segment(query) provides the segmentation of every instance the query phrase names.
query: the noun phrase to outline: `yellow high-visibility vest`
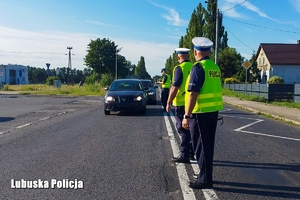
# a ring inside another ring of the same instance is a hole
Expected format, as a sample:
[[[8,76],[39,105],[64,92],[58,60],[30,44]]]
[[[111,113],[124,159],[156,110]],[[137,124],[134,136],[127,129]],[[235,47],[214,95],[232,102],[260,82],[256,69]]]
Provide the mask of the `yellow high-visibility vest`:
[[[202,88],[201,88],[194,108],[192,112],[193,113],[202,113],[213,112],[221,110],[223,110],[222,90],[221,81],[221,72],[219,68],[212,60],[208,59],[209,60],[202,60],[198,62],[199,63],[201,64],[204,70],[205,74],[205,79]],[[187,106],[189,96],[189,92],[188,91],[185,97],[185,102]],[[186,91],[187,91],[189,83],[190,78],[189,74],[187,81],[186,87]],[[196,63],[193,65],[197,64],[197,62]]]
[[[185,91],[186,86],[185,86],[187,79],[188,76],[192,68],[193,64],[190,62],[184,62],[174,68],[173,71],[173,77],[175,76],[175,72],[178,67],[180,67],[182,71],[183,77],[182,82],[175,97],[173,101],[173,105],[176,106],[184,106],[185,104],[185,97],[186,89]]]

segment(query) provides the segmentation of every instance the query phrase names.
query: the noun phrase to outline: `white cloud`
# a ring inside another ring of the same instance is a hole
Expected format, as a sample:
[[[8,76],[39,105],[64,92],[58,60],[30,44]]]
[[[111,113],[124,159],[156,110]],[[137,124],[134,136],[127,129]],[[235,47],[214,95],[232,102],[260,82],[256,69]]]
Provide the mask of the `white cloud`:
[[[242,17],[242,15],[240,13],[236,12],[235,5],[238,9],[239,6],[243,6],[246,9],[256,13],[260,16],[264,18],[270,19],[270,20],[281,23],[280,21],[270,17],[265,13],[259,9],[259,8],[252,4],[247,1],[235,0],[226,0],[226,1],[223,7],[222,5],[222,10],[227,11],[224,13],[228,16],[238,18]],[[230,9],[231,8],[233,9]]]
[[[97,35],[86,34],[82,33],[71,33],[47,31],[43,32],[33,32],[7,28],[0,26],[0,64],[18,64],[27,66],[27,65],[35,67],[42,67],[46,68],[46,62],[51,64],[50,68],[64,67],[68,67],[68,51],[67,47],[69,46],[73,47],[72,53],[76,55],[72,55],[72,68],[81,69],[85,68],[83,59],[86,54],[87,46],[91,41],[101,37]],[[152,42],[148,42],[126,39],[111,38],[118,46],[123,47],[122,51],[119,53],[134,64],[137,64],[141,56],[145,57],[146,66],[148,73],[152,76],[160,74],[160,69],[164,67],[166,59],[170,56],[176,47],[176,44],[168,44],[170,43],[161,44]]]
[[[290,0],[291,4],[292,4],[296,11],[300,13],[300,0]]]
[[[112,24],[103,23],[98,21],[92,20],[86,20],[86,22],[90,24],[94,24],[104,26],[115,27],[119,27],[121,26],[117,26]]]
[[[147,1],[149,2],[153,5],[157,7],[159,7],[164,9],[169,12],[167,13],[169,14],[162,14],[163,17],[167,20],[169,25],[180,26],[186,26],[188,22],[184,20],[180,19],[180,15],[179,14],[175,9],[171,8],[161,5],[155,3],[149,0]]]

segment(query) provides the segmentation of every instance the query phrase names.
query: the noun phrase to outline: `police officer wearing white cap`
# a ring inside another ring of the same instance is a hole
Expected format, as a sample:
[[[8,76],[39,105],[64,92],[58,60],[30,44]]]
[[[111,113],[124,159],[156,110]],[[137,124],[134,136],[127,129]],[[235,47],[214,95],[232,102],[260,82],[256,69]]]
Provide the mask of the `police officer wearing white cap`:
[[[208,189],[213,187],[213,181],[212,177],[213,169],[213,160],[215,136],[218,118],[218,112],[223,109],[221,78],[221,73],[219,68],[209,57],[211,48],[213,44],[211,40],[203,37],[197,37],[192,40],[194,47],[194,54],[196,62],[193,66],[186,85],[185,113],[182,123],[183,128],[190,130],[193,146],[195,152],[198,165],[200,170],[197,181],[188,183],[190,188],[197,189]]]
[[[183,128],[182,125],[183,116],[185,112],[184,108],[185,100],[185,86],[188,75],[190,72],[193,65],[189,60],[189,53],[190,49],[184,48],[176,48],[177,56],[179,65],[175,66],[173,70],[172,80],[172,84],[169,95],[167,103],[166,111],[169,113],[171,109],[171,103],[175,108],[175,114],[176,126],[177,130],[181,137],[180,151],[180,155],[177,157],[172,157],[173,162],[185,163],[189,163],[190,159],[194,160],[194,154],[191,141],[190,131]]]

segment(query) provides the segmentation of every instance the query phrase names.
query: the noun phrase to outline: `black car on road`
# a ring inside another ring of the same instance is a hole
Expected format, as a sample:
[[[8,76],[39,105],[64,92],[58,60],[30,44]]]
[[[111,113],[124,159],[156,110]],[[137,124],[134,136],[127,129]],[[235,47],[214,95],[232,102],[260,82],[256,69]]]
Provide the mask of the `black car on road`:
[[[105,115],[109,115],[111,111],[136,111],[140,112],[143,114],[147,113],[146,112],[147,98],[146,92],[148,88],[143,86],[141,80],[137,79],[115,79],[109,88],[106,88],[107,92],[104,98],[105,98],[104,107],[104,113]]]
[[[156,84],[155,87],[151,80],[148,80],[144,79],[146,80],[141,80],[143,85],[143,86],[148,88],[148,90],[146,90],[147,98],[147,104],[156,104],[157,100],[156,99],[156,88],[158,88],[158,87]]]

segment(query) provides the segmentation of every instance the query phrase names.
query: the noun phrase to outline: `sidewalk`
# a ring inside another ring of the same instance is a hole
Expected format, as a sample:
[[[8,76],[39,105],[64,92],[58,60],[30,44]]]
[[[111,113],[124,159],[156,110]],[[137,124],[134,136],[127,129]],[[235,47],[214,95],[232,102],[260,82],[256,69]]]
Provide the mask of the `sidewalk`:
[[[270,115],[275,118],[286,122],[291,122],[295,124],[300,125],[300,109],[277,106],[259,102],[249,101],[245,100],[241,100],[238,98],[233,97],[223,96],[223,99],[224,103],[235,106],[251,111],[255,113],[260,113],[268,115]]]
[[[0,89],[0,95],[15,95],[19,94],[19,92],[13,91],[1,91]]]

